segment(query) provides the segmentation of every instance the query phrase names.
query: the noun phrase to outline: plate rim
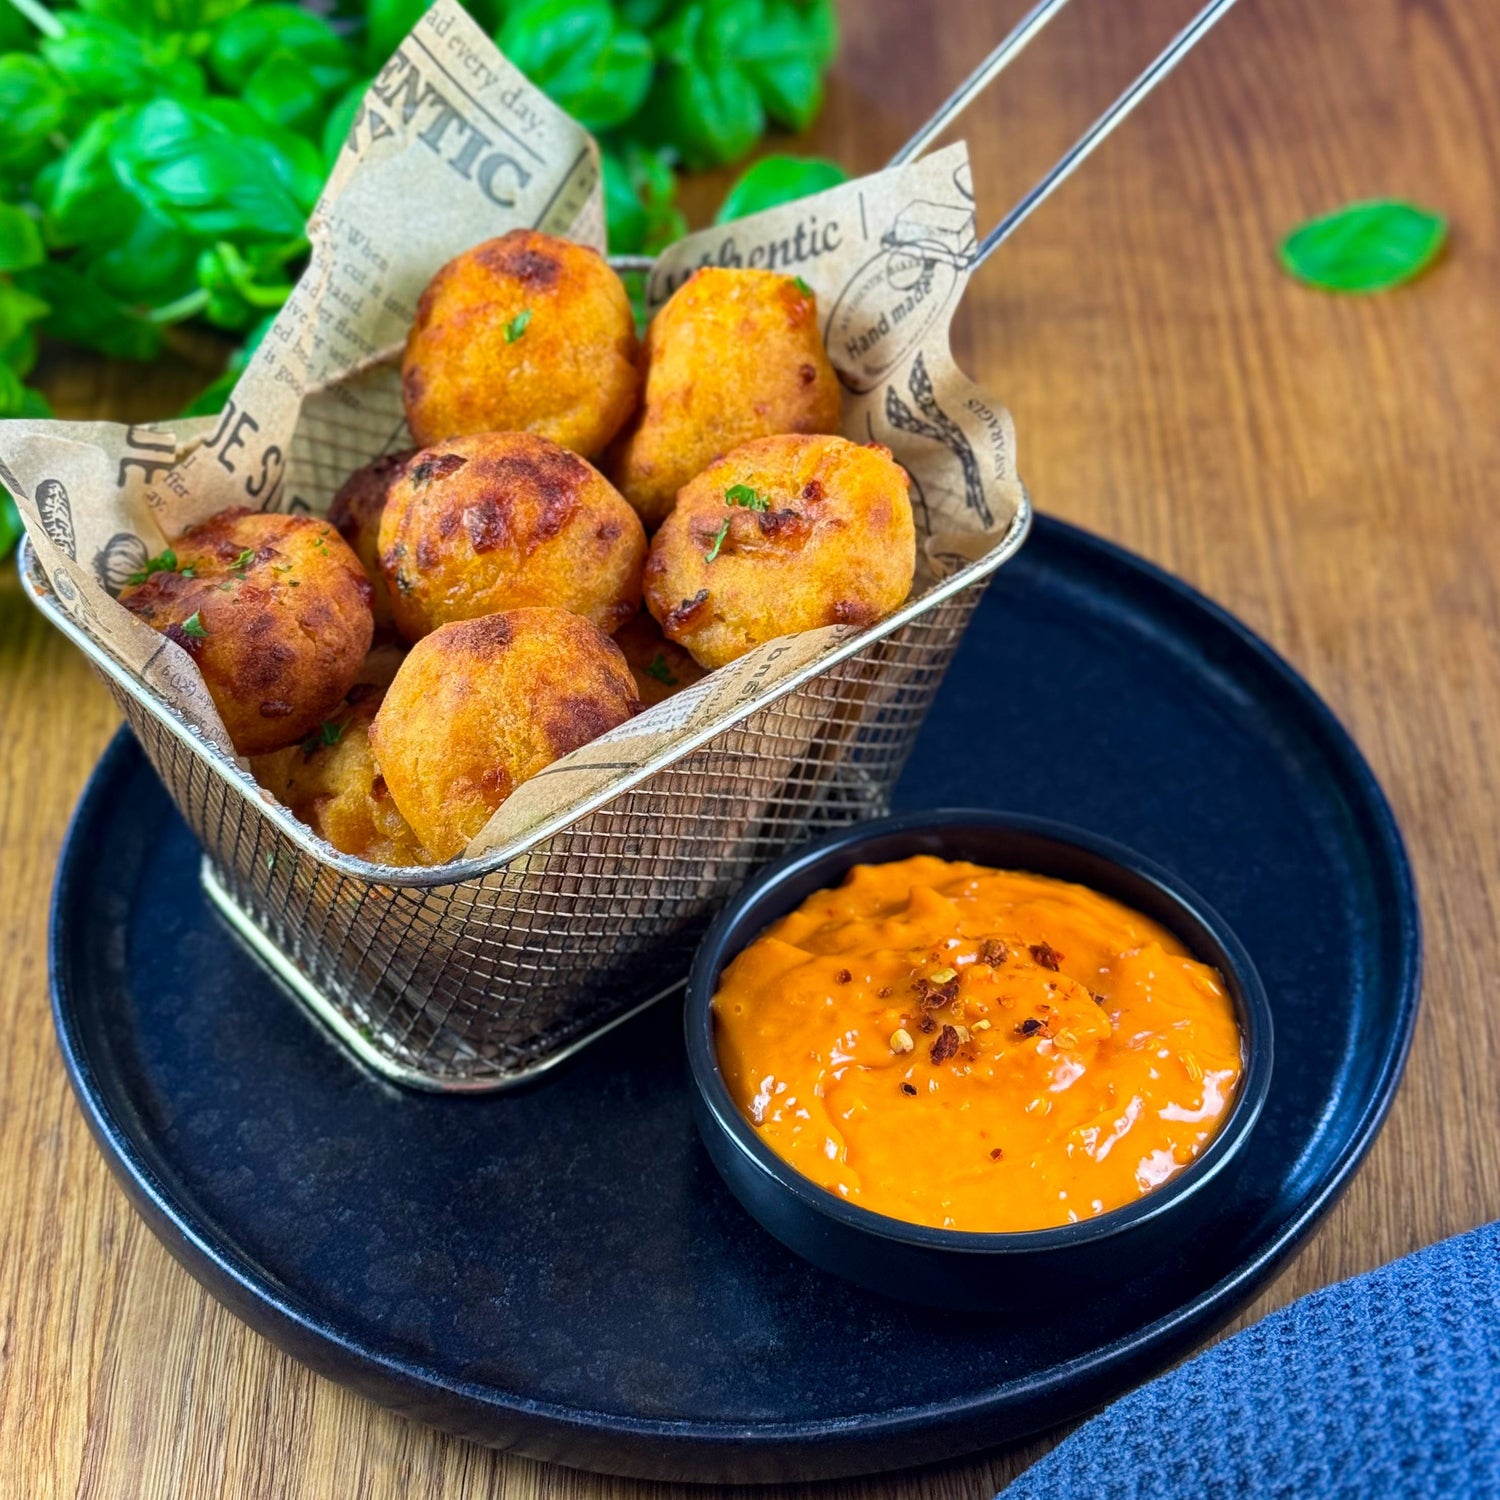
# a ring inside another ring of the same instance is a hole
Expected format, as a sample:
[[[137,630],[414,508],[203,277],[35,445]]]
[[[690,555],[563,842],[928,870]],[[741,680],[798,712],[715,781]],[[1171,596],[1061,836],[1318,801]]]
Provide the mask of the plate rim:
[[[1332,1167],[1319,1175],[1293,1215],[1228,1275],[1148,1325],[1072,1360],[983,1391],[858,1417],[743,1423],[641,1417],[571,1406],[460,1380],[417,1361],[373,1350],[345,1335],[314,1306],[228,1245],[217,1242],[189,1208],[172,1198],[126,1127],[109,1108],[67,994],[72,961],[63,937],[72,890],[84,876],[85,829],[107,812],[106,788],[144,758],[127,725],[121,727],[90,774],[63,836],[48,915],[49,990],[54,1029],[71,1087],[105,1161],[153,1232],[191,1276],[236,1316],[303,1363],[387,1406],[476,1441],[495,1443],[474,1430],[421,1414],[412,1394],[462,1402],[477,1416],[506,1415],[529,1429],[507,1448],[620,1476],[708,1478],[694,1460],[709,1455],[778,1457],[767,1477],[837,1477],[939,1461],[1047,1429],[1045,1420],[1005,1424],[1006,1414],[1050,1394],[1096,1388],[1149,1363],[1164,1366],[1230,1320],[1300,1248],[1344,1191],[1385,1123],[1405,1069],[1420,1008],[1422,935],[1414,872],[1390,803],[1363,755],[1334,712],[1297,670],[1255,632],[1191,585],[1117,544],[1057,518],[1037,515],[1033,535],[1138,576],[1177,605],[1206,615],[1290,694],[1346,788],[1357,792],[1367,842],[1382,849],[1381,880],[1393,882],[1393,937],[1403,960],[1391,986],[1400,1022],[1383,1041],[1375,1084]],[[558,1443],[612,1438],[665,1443],[681,1464],[630,1466],[570,1456]],[[878,1458],[876,1444],[918,1435],[928,1440],[921,1455]],[[824,1448],[839,1460],[825,1467],[812,1457]],[[932,1440],[945,1431],[953,1440],[946,1447]]]

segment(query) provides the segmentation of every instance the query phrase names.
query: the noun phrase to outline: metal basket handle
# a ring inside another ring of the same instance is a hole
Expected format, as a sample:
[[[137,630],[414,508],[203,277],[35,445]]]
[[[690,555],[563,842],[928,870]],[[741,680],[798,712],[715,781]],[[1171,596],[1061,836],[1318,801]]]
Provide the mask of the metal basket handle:
[[[1236,1],[1210,0],[1197,15],[1082,134],[977,245],[969,267],[976,270],[1070,175],[1157,86]],[[997,46],[920,127],[888,163],[892,167],[916,159],[1020,53],[1069,0],[1038,0]],[[610,264],[620,271],[650,271],[656,262],[649,256],[625,255],[610,257]]]

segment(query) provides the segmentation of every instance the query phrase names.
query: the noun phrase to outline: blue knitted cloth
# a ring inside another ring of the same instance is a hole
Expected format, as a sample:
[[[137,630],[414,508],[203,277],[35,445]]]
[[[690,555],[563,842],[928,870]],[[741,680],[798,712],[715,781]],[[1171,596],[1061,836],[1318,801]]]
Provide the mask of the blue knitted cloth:
[[[1308,1295],[1118,1401],[1085,1424],[1007,1488],[1000,1500],[1383,1500],[1385,1496],[1466,1500],[1500,1496],[1500,1223],[1437,1244],[1361,1277]]]

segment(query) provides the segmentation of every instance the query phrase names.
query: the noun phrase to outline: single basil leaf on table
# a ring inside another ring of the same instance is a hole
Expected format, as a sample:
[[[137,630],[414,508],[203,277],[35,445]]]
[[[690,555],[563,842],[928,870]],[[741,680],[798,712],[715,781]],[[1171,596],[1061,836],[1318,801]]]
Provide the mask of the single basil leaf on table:
[[[23,209],[13,204],[0,202],[0,273],[7,273],[29,269],[44,262],[46,254],[37,220]]]
[[[773,155],[761,159],[745,171],[731,187],[715,218],[715,223],[723,223],[823,191],[848,181],[847,175],[837,163],[821,158],[798,158],[782,155]]]
[[[497,40],[503,54],[563,109],[591,131],[614,127],[636,113],[650,88],[654,61],[652,46],[643,33],[623,23],[608,0],[523,0],[509,9]]]
[[[1285,269],[1296,278],[1321,289],[1348,292],[1374,292],[1399,285],[1422,273],[1440,253],[1446,237],[1446,220],[1407,202],[1378,200],[1352,204],[1299,226],[1284,241],[1279,252]]]
[[[760,95],[740,60],[765,12],[760,0],[690,0],[653,37],[660,64],[643,112],[643,124],[656,140],[676,147],[687,167],[699,170],[743,157],[765,131],[766,116]]]
[[[68,112],[68,93],[47,64],[34,55],[14,53],[0,56],[0,152],[0,171],[32,171],[51,151],[50,138],[64,126]]]

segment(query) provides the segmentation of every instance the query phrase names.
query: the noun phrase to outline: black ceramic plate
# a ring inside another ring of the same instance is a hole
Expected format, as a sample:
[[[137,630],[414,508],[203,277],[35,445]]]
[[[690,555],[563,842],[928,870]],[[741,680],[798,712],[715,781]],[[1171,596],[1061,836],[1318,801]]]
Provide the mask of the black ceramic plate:
[[[129,1194],[175,1255],[229,1308],[312,1367],[414,1417],[527,1454],[624,1474],[722,1480],[829,1476],[935,1460],[1015,1438],[1078,1414],[1187,1351],[1241,1306],[1313,1227],[1370,1144],[1400,1075],[1417,1006],[1418,934],[1410,872],[1384,798],[1349,740],[1304,684],[1241,626],[1179,584],[1108,545],[1042,519],[1026,549],[997,576],[953,666],[901,787],[898,806],[988,804],[1058,818],[1115,838],[1175,871],[1230,921],[1259,968],[1274,1009],[1278,1056],[1268,1104],[1245,1152],[1215,1186],[1223,1205],[1209,1232],[1134,1270],[1126,1294],[1070,1284],[1037,1287],[1030,1318],[958,1315],[889,1302],[812,1270],[758,1229],[720,1183],[693,1130],[677,1006],[658,1005],[535,1089],[503,1097],[450,1099],[397,1092],[354,1067],[234,940],[198,890],[196,847],[131,740],[117,739],[85,792],[59,867],[51,940],[55,1012],[63,1053],[91,1127]]]

